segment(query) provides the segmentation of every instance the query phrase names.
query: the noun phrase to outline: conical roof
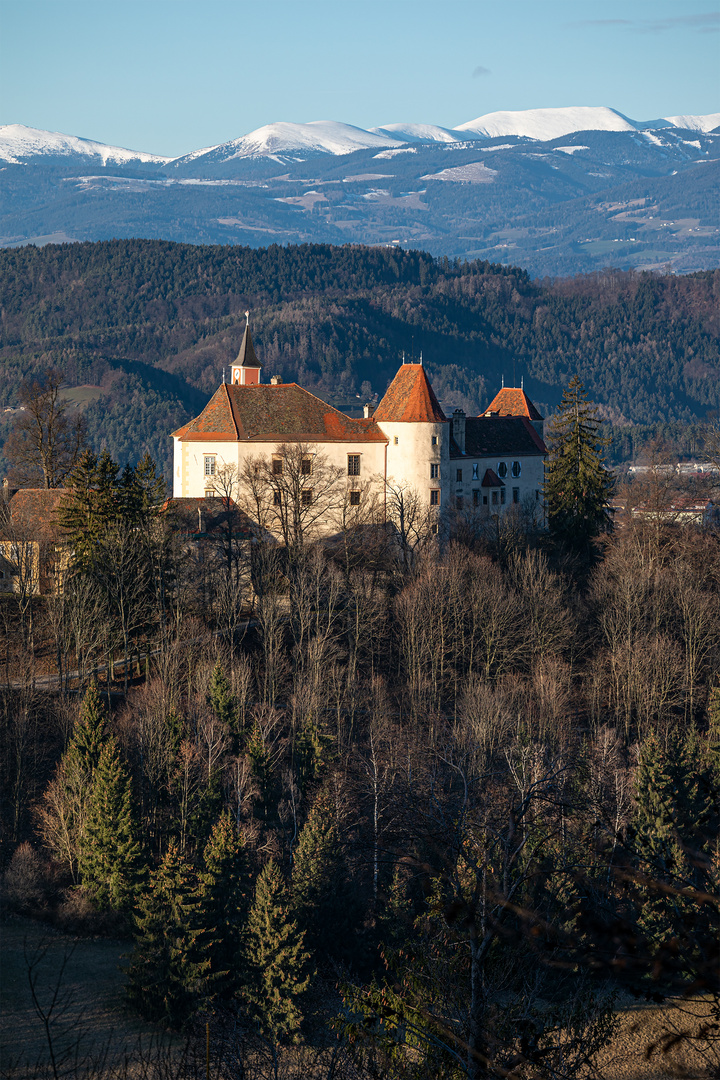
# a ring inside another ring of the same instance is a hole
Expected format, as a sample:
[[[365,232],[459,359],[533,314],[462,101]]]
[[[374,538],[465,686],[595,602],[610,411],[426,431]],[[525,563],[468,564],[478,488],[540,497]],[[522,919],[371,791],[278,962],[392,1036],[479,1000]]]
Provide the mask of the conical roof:
[[[436,398],[423,366],[419,364],[403,364],[400,368],[373,415],[374,421],[399,422],[444,422],[446,418]]]
[[[235,365],[252,368],[260,369],[262,365],[258,360],[255,352],[250,330],[248,323],[245,329],[238,355],[235,361]]]
[[[502,417],[507,416],[523,416],[533,421],[538,421],[544,419],[522,388],[512,388],[504,387],[497,394],[481,415],[486,415],[490,413],[496,414]]]

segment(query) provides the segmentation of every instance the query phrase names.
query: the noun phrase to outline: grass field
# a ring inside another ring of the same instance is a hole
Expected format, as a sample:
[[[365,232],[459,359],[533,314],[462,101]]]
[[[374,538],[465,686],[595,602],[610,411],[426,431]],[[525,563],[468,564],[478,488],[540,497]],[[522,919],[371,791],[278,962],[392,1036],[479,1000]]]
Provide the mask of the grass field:
[[[60,1073],[66,1076],[76,1075],[73,1064],[76,1051],[79,1059],[99,1061],[108,1048],[108,1069],[128,1055],[132,1061],[140,1038],[146,1047],[158,1030],[134,1017],[124,1007],[122,963],[130,944],[99,938],[74,939],[28,919],[12,918],[0,924],[2,963],[0,983],[0,1072],[4,1080],[40,1080],[51,1076],[47,1035],[34,1007],[28,979],[29,968],[36,976],[36,993],[41,1008],[47,1013],[58,985],[60,990],[49,1025]],[[680,1043],[670,1053],[648,1052],[667,1029],[693,1031],[710,1013],[705,1002],[691,1003],[681,1011],[671,1007],[640,1007],[628,1001],[620,1011],[618,1031],[597,1062],[604,1080],[666,1080],[681,1076],[688,1080],[702,1080],[715,1074],[707,1070],[708,1060]],[[102,1069],[92,1075],[102,1077]]]
[[[97,938],[76,939],[30,920],[11,917],[0,924],[2,959],[0,983],[0,1076],[10,1078],[50,1075],[48,1041],[43,1025],[34,1008],[28,977],[29,969],[34,974],[37,999],[44,1012],[50,1012],[49,1026],[56,1058],[70,1076],[74,1057],[99,1059],[109,1047],[110,1056],[115,1059],[132,1050],[140,1036],[150,1037],[154,1029],[133,1017],[124,1008],[122,962],[130,943]],[[56,1007],[50,1008],[57,990]]]

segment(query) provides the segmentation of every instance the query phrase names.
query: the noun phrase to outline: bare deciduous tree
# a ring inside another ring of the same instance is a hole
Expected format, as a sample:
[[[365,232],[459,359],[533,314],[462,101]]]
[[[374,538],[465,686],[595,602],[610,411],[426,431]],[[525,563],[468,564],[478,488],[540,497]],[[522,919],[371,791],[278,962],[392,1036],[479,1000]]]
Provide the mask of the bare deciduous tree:
[[[85,444],[86,427],[82,413],[70,418],[68,405],[61,395],[63,375],[57,368],[50,368],[40,377],[22,383],[17,396],[23,413],[17,418],[3,450],[11,465],[11,480],[19,486],[41,486],[45,488],[60,488],[74,467]]]

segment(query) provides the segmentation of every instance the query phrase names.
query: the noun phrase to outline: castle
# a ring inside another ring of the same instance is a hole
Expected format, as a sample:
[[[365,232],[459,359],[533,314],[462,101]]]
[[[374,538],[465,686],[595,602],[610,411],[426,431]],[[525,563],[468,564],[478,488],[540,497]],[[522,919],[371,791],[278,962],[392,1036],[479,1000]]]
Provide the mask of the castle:
[[[231,382],[221,384],[200,415],[174,432],[173,494],[175,498],[211,498],[217,492],[214,480],[224,466],[232,466],[240,473],[247,458],[279,459],[278,448],[284,444],[300,444],[312,452],[323,454],[328,464],[339,467],[346,479],[349,505],[359,505],[370,487],[387,484],[415,490],[420,502],[436,508],[476,508],[480,514],[501,515],[514,505],[532,505],[541,511],[546,449],[543,439],[543,419],[522,388],[503,388],[481,415],[472,418],[457,408],[449,419],[440,407],[422,363],[403,363],[373,414],[366,405],[364,418],[351,418],[294,383],[281,383],[277,377],[264,384],[248,324],[238,355],[231,368]],[[309,467],[306,497],[312,500],[312,474]]]

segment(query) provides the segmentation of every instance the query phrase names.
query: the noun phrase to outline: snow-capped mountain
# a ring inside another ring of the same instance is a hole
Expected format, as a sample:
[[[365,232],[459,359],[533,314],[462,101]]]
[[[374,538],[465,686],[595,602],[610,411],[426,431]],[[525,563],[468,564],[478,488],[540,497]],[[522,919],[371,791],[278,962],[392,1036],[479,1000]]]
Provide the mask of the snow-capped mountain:
[[[372,133],[386,136],[406,142],[452,142],[461,141],[468,136],[450,129],[429,124],[403,123],[395,123],[369,129]]]
[[[714,113],[705,115],[683,115],[665,118],[669,123],[678,128],[706,133],[712,132],[715,129],[720,127],[720,113]]]
[[[626,131],[637,130],[636,125],[614,109],[603,107],[571,107],[565,108],[493,112],[459,125],[456,130],[467,133],[466,137],[474,135],[490,138],[517,136],[540,141],[548,141],[586,130],[611,131]]]
[[[271,123],[238,138],[172,159],[18,125],[0,126],[0,247],[122,237],[153,237],[192,243],[262,245],[308,242],[410,245],[440,255],[514,263],[539,276],[590,271],[603,266],[672,267],[678,272],[719,266],[720,113],[635,120],[611,108],[576,107],[489,113],[454,128],[422,123],[392,123],[367,130],[340,122]]]
[[[163,164],[172,159],[156,155],[116,147],[74,136],[29,127],[17,124],[0,125],[0,160],[12,164],[19,164],[38,157],[77,159],[81,158],[93,160],[102,166],[140,162],[144,164]]]
[[[195,153],[176,159],[176,164],[183,164],[190,160],[202,160],[209,164],[232,161],[239,158],[270,157],[282,154],[322,153],[336,155],[345,155],[363,149],[385,149],[401,145],[401,140],[336,121],[314,121],[306,123],[279,122],[266,125],[241,137],[208,149],[200,154]]]

